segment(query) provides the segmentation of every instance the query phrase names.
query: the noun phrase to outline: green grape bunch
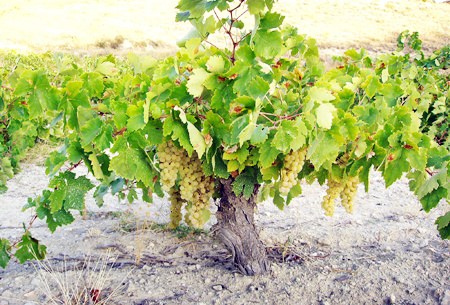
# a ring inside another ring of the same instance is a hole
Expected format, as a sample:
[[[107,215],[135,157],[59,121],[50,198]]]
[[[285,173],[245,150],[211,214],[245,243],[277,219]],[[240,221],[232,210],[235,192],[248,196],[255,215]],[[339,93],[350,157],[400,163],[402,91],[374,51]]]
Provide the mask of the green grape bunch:
[[[359,178],[357,177],[350,177],[346,180],[345,180],[343,188],[340,194],[341,199],[341,203],[342,205],[348,213],[353,213],[354,207],[354,202],[356,195],[359,182]]]
[[[322,202],[322,208],[324,209],[326,217],[327,216],[332,216],[334,215],[335,205],[335,200],[339,198],[340,195],[344,188],[344,184],[340,181],[335,180],[331,178],[330,177],[327,181],[327,190]]]
[[[283,195],[287,195],[292,187],[298,184],[299,180],[298,179],[298,175],[302,169],[304,164],[307,151],[306,149],[299,149],[301,150],[291,151],[285,158],[283,167],[281,171],[280,188],[280,193]]]

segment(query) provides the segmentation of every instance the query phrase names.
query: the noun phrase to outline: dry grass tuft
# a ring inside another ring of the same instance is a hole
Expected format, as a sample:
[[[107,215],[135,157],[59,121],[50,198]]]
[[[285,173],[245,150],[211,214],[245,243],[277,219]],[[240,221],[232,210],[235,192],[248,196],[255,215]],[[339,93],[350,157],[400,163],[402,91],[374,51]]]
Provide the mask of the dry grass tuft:
[[[116,260],[108,253],[93,261],[91,257],[87,256],[81,264],[70,266],[68,261],[64,260],[62,267],[58,269],[48,260],[41,262],[40,260],[35,266],[41,285],[41,289],[47,298],[48,304],[57,305],[89,305],[94,304],[98,305],[115,304],[123,304],[118,300],[123,291],[123,284],[131,271],[116,285],[113,287],[114,278],[112,266]]]

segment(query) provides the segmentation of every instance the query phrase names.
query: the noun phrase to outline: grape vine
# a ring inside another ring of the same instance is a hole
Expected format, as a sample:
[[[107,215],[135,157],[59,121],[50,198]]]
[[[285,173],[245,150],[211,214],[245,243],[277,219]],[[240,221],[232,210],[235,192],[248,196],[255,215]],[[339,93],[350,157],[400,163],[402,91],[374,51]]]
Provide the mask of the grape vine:
[[[442,202],[450,200],[450,160],[448,132],[449,78],[441,71],[448,68],[448,46],[425,57],[415,35],[404,34],[399,39],[399,50],[372,58],[363,50],[349,50],[337,58],[338,65],[326,71],[314,39],[298,33],[296,28],[283,25],[284,17],[273,11],[273,0],[194,1],[180,0],[177,21],[191,23],[195,29],[190,38],[183,41],[177,54],[161,60],[133,55],[121,60],[110,55],[79,60],[73,57],[43,55],[10,73],[3,69],[1,75],[0,126],[0,188],[4,188],[7,179],[14,175],[20,159],[15,152],[23,153],[43,134],[53,135],[63,145],[46,160],[46,171],[51,179],[49,186],[41,195],[30,199],[26,208],[36,209],[36,218],[45,220],[52,231],[75,220],[74,214],[83,211],[86,193],[93,189],[96,202],[101,206],[105,194],[109,192],[132,202],[140,197],[150,203],[154,196],[170,195],[172,229],[181,224],[183,211],[187,225],[200,228],[209,220],[211,200],[217,189],[225,190],[224,181],[232,181],[232,191],[243,201],[252,199],[260,189],[262,199],[270,197],[280,209],[301,193],[300,181],[326,183],[328,188],[322,205],[326,215],[333,215],[335,203],[338,198],[347,212],[352,212],[357,187],[361,182],[368,191],[370,170],[381,171],[387,187],[406,175],[409,185],[427,213]],[[0,239],[0,266],[4,267],[13,256],[22,262],[33,258],[28,250],[31,246],[41,259],[47,251],[27,228],[23,236],[18,242]],[[442,238],[450,238],[450,212],[436,220]],[[71,170],[83,163],[96,180],[95,185],[86,176],[76,176]],[[232,45],[228,48],[215,45],[214,35],[227,37]],[[246,26],[243,21],[246,14],[253,16],[254,24]],[[15,66],[15,61],[8,56],[7,60]],[[405,52],[405,45],[415,52]]]

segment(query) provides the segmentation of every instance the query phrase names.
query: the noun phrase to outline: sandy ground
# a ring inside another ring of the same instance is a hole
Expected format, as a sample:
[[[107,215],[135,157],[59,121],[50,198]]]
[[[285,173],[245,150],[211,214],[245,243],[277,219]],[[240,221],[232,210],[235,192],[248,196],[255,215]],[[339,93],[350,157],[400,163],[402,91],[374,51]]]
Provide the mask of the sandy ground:
[[[87,220],[81,219],[51,235],[42,223],[35,224],[34,234],[48,246],[48,262],[54,270],[51,275],[81,274],[69,270],[80,266],[87,257],[96,262],[107,255],[107,248],[112,251],[110,257],[117,259],[106,277],[106,291],[117,290],[110,304],[403,304],[450,304],[450,265],[449,242],[440,239],[433,223],[436,217],[444,211],[444,205],[429,214],[420,211],[420,205],[408,190],[406,181],[402,180],[386,190],[381,177],[373,173],[371,191],[366,194],[360,186],[357,199],[358,205],[354,215],[348,215],[340,207],[333,218],[326,218],[320,208],[320,201],[325,192],[319,185],[305,185],[304,194],[281,212],[270,202],[264,202],[258,208],[257,224],[262,229],[261,237],[268,246],[282,246],[290,250],[285,263],[273,262],[271,275],[248,278],[234,272],[227,260],[227,253],[212,235],[193,235],[180,239],[170,232],[159,229],[154,225],[147,229],[149,223],[167,223],[169,210],[166,200],[160,199],[150,206],[139,201],[131,206],[108,197],[106,207],[97,209],[92,199],[87,200],[90,212]],[[29,263],[22,266],[14,262],[5,270],[0,270],[0,304],[48,304],[48,296],[45,292],[45,283],[53,284],[52,292],[57,295],[61,291],[49,275],[38,265]],[[21,233],[20,221],[28,222],[31,213],[19,213],[28,196],[38,193],[47,185],[43,167],[27,164],[23,171],[9,182],[9,191],[1,197],[0,236],[13,239]],[[68,280],[70,286],[75,286],[76,280]],[[86,169],[79,169],[80,174],[86,173]]]
[[[165,198],[149,206],[140,202],[129,206],[109,197],[104,208],[98,209],[89,198],[89,217],[50,234],[42,223],[36,223],[33,233],[48,246],[48,263],[55,267],[54,275],[68,276],[71,288],[77,284],[73,277],[80,273],[70,270],[81,265],[88,256],[94,263],[110,251],[116,262],[108,265],[111,269],[106,277],[105,294],[117,288],[111,304],[409,304],[450,304],[450,242],[440,240],[433,221],[449,208],[444,205],[429,214],[424,213],[403,179],[385,191],[381,176],[373,174],[371,191],[367,194],[360,189],[358,195],[358,207],[353,215],[347,215],[339,208],[334,218],[324,217],[319,205],[325,190],[317,185],[305,186],[304,194],[283,211],[279,211],[270,201],[260,204],[257,219],[263,241],[269,246],[282,246],[290,253],[285,262],[274,262],[270,276],[244,277],[232,271],[226,252],[212,235],[191,235],[180,240],[174,234],[146,224],[167,222],[169,210]],[[150,53],[160,57],[174,52],[176,40],[188,31],[188,25],[173,23],[176,0],[157,1],[133,0],[126,1],[112,0],[6,0],[0,2],[0,49],[15,49],[22,52],[54,50],[78,53],[114,52],[120,54],[131,51]],[[318,40],[319,46],[329,53],[352,47],[365,47],[374,52],[395,50],[395,37],[403,30],[419,31],[426,47],[431,50],[450,43],[450,5],[411,0],[359,1],[304,1],[280,0],[278,6],[287,16],[287,21]],[[13,239],[21,233],[21,223],[29,221],[30,213],[20,211],[28,196],[34,196],[46,187],[47,179],[39,162],[24,165],[22,172],[9,182],[9,191],[0,197],[0,236]],[[48,304],[49,298],[43,290],[46,282],[50,282],[54,295],[61,291],[36,264],[20,265],[13,262],[6,270],[0,270],[0,305]]]
[[[190,29],[189,23],[175,23],[175,17],[177,0],[158,1],[154,0],[21,0],[7,1],[0,1],[0,49],[14,49],[22,51],[37,51],[58,50],[84,52],[148,52],[158,55],[173,52],[176,41],[185,35]],[[318,0],[312,1],[280,0],[276,6],[286,17],[286,22],[298,27],[301,33],[305,33],[317,39],[320,47],[341,49],[363,47],[375,50],[395,49],[395,40],[399,33],[405,30],[419,31],[427,49],[434,49],[450,43],[450,4],[416,0]],[[113,41],[121,36],[124,40],[120,47],[111,50],[109,42]]]

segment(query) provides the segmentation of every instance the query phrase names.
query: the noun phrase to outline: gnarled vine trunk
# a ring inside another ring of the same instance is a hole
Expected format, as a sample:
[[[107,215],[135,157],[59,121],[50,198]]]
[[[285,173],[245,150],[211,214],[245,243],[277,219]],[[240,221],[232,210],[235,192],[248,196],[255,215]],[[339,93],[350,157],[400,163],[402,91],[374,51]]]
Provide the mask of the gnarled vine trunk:
[[[254,275],[267,273],[269,269],[269,263],[265,247],[260,239],[254,223],[254,211],[256,204],[256,198],[259,186],[255,186],[254,192],[250,199],[246,199],[242,196],[236,196],[232,189],[232,185],[233,179],[220,179],[220,188],[221,198],[216,216],[218,221],[217,228],[218,237],[221,239],[232,254],[234,263],[241,272],[246,275]]]

